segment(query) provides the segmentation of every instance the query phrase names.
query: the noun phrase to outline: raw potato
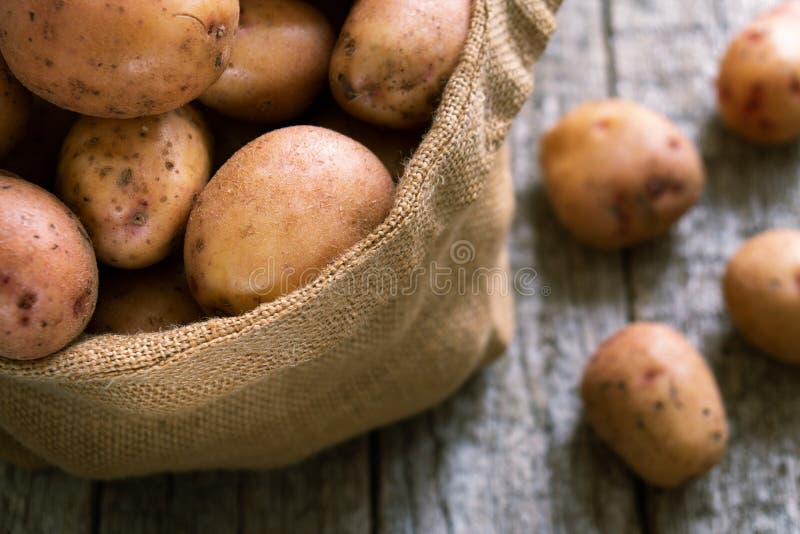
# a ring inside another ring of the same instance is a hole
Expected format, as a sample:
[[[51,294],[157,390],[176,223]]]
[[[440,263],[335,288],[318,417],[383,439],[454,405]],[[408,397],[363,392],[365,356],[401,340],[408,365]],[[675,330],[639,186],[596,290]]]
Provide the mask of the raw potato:
[[[192,297],[187,284],[184,270],[181,262],[169,262],[137,271],[109,269],[102,272],[97,308],[87,330],[94,333],[132,334],[146,332],[155,332],[195,322],[203,317],[202,311]]]
[[[789,2],[771,10],[757,18],[738,34],[730,45],[721,63],[717,84],[719,110],[724,121],[728,126],[747,139],[760,143],[779,143],[788,141],[800,135],[800,2]]]
[[[393,202],[394,185],[388,172],[377,157],[361,144],[330,130],[309,126],[296,126],[273,131],[255,140],[236,153],[215,175],[201,194],[189,218],[184,248],[184,257],[190,289],[202,308],[214,314],[238,314],[290,292],[316,278],[321,269],[347,249],[365,237],[384,220]]]
[[[22,138],[28,121],[30,109],[30,95],[11,74],[1,56],[0,58],[0,159],[4,158],[9,152]]]
[[[324,86],[327,75],[329,61],[335,38],[330,24],[323,14],[310,4],[296,0],[242,0],[239,33],[232,52],[230,63],[218,81],[202,95],[201,101],[208,106],[235,118],[257,122],[276,123],[293,118],[309,108],[316,96]]]
[[[58,196],[78,215],[92,237],[98,259],[114,267],[133,269],[152,265],[165,258],[179,241],[194,200],[209,179],[211,162],[211,140],[201,117],[189,106],[162,115],[123,120],[83,117],[75,125],[66,140],[61,154],[56,188]]]
[[[215,82],[227,65],[238,24],[239,10],[238,0],[183,1],[179,0],[104,2],[96,0],[4,0],[0,12],[0,50],[17,78],[31,91],[61,107],[87,115],[111,118],[128,118],[163,113],[184,105],[200,95]]]
[[[729,261],[723,283],[723,290],[727,309],[735,325],[749,342],[778,360],[792,364],[800,364],[800,230],[780,229],[762,233],[744,243]]]
[[[467,36],[471,9],[471,0],[359,0],[353,7],[343,27],[332,56],[329,73],[331,90],[339,104],[352,115],[371,123],[397,128],[417,127],[429,121],[438,104],[442,91],[458,62]]]
[[[704,181],[703,164],[694,146],[667,118],[633,102],[620,99],[588,102],[574,109],[542,138],[540,158],[544,173],[544,185],[551,204],[557,217],[580,242],[601,249],[617,249],[662,236],[701,197]]]
[[[598,435],[611,446],[633,470],[649,483],[663,487],[674,487],[703,474],[720,461],[725,449],[728,433],[725,412],[715,379],[701,355],[683,335],[667,325],[655,323],[634,323],[616,333],[602,343],[585,368],[581,390],[587,416]]]
[[[5,171],[0,171],[0,274],[0,357],[23,360],[40,358],[60,350],[82,332],[94,311],[98,285],[97,265],[90,241],[79,221],[59,200],[41,188]]]

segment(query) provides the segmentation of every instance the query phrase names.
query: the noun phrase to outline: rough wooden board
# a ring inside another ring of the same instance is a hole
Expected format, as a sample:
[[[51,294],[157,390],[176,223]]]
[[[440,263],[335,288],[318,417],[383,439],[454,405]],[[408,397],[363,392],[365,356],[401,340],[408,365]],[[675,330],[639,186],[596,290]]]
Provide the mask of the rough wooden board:
[[[370,492],[368,446],[368,438],[359,438],[292,468],[270,472],[212,472],[157,476],[131,480],[101,483],[97,492],[98,508],[98,533],[115,533],[191,532],[214,534],[224,532],[256,533],[267,532],[342,532],[365,533],[370,531]]]
[[[771,362],[742,342],[725,316],[719,285],[726,261],[743,239],[772,226],[798,226],[800,151],[797,144],[776,149],[758,149],[736,138],[719,125],[714,116],[714,82],[718,60],[733,33],[756,13],[776,3],[762,0],[666,1],[641,2],[626,0],[614,2],[611,16],[619,93],[639,100],[674,117],[701,144],[708,167],[709,183],[703,203],[683,220],[671,238],[636,250],[630,259],[635,317],[667,321],[687,333],[713,363],[727,406],[731,429],[731,445],[722,465],[708,476],[678,491],[649,491],[647,510],[652,532],[800,532],[800,371]]]
[[[30,534],[62,532],[69,533],[90,533],[92,528],[93,483],[51,470],[36,472],[30,472],[0,463],[0,532],[10,534]]]
[[[410,422],[390,428],[380,434],[380,491],[378,524],[381,532],[631,532],[640,529],[636,508],[636,485],[620,463],[596,440],[581,421],[576,388],[584,362],[601,339],[626,322],[626,296],[620,255],[592,253],[573,243],[555,223],[538,184],[537,140],[544,127],[554,122],[562,113],[586,98],[605,96],[608,86],[601,3],[595,0],[567,0],[558,18],[563,22],[543,61],[537,67],[537,96],[524,110],[513,131],[515,185],[518,209],[511,240],[511,263],[515,269],[533,266],[537,271],[533,295],[517,297],[518,335],[508,354],[485,371],[443,406]]]

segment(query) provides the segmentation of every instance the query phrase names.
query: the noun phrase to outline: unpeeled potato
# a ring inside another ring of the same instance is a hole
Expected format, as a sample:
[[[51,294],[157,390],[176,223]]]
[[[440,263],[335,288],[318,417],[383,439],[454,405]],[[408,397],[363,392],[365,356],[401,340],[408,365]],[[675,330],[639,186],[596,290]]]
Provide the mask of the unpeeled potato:
[[[377,157],[356,141],[327,129],[309,126],[297,126],[276,130],[256,139],[237,152],[215,175],[201,194],[189,217],[184,248],[184,257],[190,289],[203,308],[213,314],[238,314],[275,299],[313,280],[326,265],[373,230],[386,217],[393,200],[394,184],[388,172]]]
[[[30,95],[17,81],[8,69],[1,56],[0,59],[0,160],[2,160],[24,135],[30,111]]]

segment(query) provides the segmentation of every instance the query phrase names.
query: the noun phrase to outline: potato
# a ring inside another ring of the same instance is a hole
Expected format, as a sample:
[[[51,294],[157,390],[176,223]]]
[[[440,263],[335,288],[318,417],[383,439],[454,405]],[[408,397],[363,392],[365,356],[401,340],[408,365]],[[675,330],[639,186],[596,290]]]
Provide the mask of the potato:
[[[192,297],[187,284],[184,269],[182,263],[169,261],[143,270],[129,270],[107,269],[102,272],[97,308],[87,330],[94,333],[132,334],[146,332],[155,332],[198,321],[203,317],[202,311]]]
[[[201,117],[189,106],[162,115],[130,119],[107,119],[84,117],[77,122],[66,139],[60,158],[56,188],[57,194],[79,217],[92,237],[98,259],[112,266],[122,268],[140,268],[155,264],[167,256],[181,237],[192,203],[209,178],[211,161],[211,140]]]
[[[684,336],[667,325],[656,323],[634,323],[622,329],[603,342],[592,357],[584,372],[581,391],[588,420],[602,439],[643,479],[656,486],[673,487],[704,474],[721,459],[725,449],[728,433],[725,412],[714,376],[700,354]]]
[[[275,299],[313,280],[328,263],[368,234],[384,220],[392,204],[394,185],[388,172],[377,157],[361,144],[331,130],[309,126],[296,126],[273,131],[253,141],[236,153],[215,175],[201,194],[189,217],[184,248],[184,257],[190,289],[202,307],[212,314],[238,314]]]
[[[278,123],[295,117],[307,109],[324,86],[327,75],[328,65],[335,38],[330,24],[323,14],[310,4],[296,0],[242,0],[239,34],[233,48],[230,63],[218,81],[202,95],[201,101],[208,106],[232,117],[257,122]]]
[[[29,118],[30,106],[30,95],[11,74],[1,56],[0,59],[0,159],[4,158],[23,136]]]
[[[420,129],[408,130],[395,130],[366,123],[346,113],[334,102],[322,102],[309,119],[311,124],[331,129],[349,137],[361,143],[372,151],[385,165],[395,180],[399,179],[403,174],[406,161],[412,156],[422,139],[423,133]]]
[[[354,5],[343,27],[332,56],[329,73],[331,89],[337,101],[346,111],[363,120],[380,125],[397,128],[418,127],[429,121],[439,101],[442,91],[458,62],[467,36],[471,10],[471,0],[359,0]]]
[[[704,182],[703,164],[694,146],[667,118],[633,102],[620,99],[586,102],[570,112],[542,138],[540,157],[544,175],[544,186],[556,216],[579,241],[599,249],[616,249],[633,245],[663,235],[700,197]]]
[[[0,297],[0,357],[22,360],[41,358],[61,349],[81,333],[92,315],[97,297],[98,281],[97,265],[90,241],[80,222],[59,200],[41,188],[5,171],[0,171]]]
[[[800,230],[778,229],[762,233],[746,241],[729,261],[723,280],[723,292],[728,313],[736,326],[749,342],[778,360],[793,364],[800,364]]]
[[[758,17],[740,32],[731,43],[721,63],[717,83],[718,105],[721,116],[728,126],[742,136],[757,143],[782,143],[800,136],[800,56],[797,52],[800,47],[800,2],[789,2]]]
[[[239,10],[238,0],[214,0],[188,2],[179,0],[104,2],[93,0],[4,0],[0,13],[0,50],[17,78],[31,91],[59,106],[87,115],[110,118],[127,118],[164,113],[190,102],[215,82],[227,65],[238,24]]]

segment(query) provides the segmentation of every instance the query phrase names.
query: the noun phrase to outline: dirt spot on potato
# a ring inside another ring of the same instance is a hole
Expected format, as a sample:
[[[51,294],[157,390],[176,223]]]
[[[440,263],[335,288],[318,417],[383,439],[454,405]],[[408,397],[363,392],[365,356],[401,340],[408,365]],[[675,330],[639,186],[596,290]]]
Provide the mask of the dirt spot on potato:
[[[38,299],[38,297],[35,292],[29,291],[25,291],[19,298],[17,302],[17,308],[27,310],[31,309]]]
[[[650,200],[656,200],[666,194],[679,194],[684,191],[685,185],[679,180],[671,176],[665,175],[654,175],[647,178],[645,182],[645,193]]]
[[[345,97],[348,101],[353,100],[358,96],[358,94],[346,78],[344,74],[340,73],[337,77],[337,81],[339,84]]]

